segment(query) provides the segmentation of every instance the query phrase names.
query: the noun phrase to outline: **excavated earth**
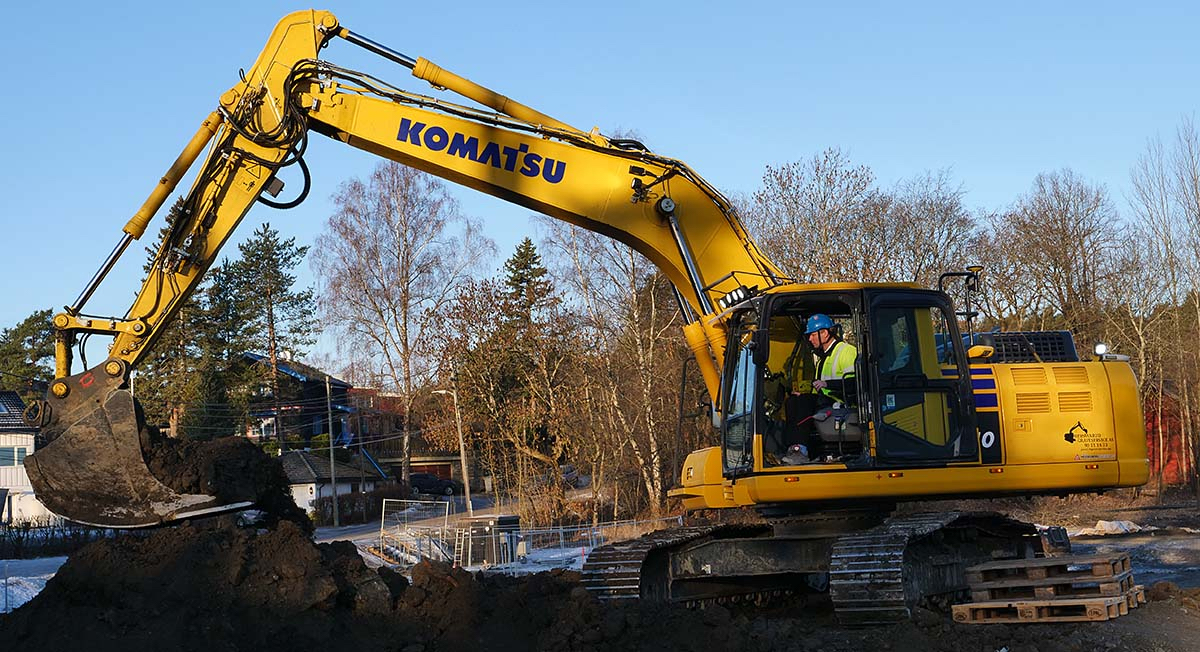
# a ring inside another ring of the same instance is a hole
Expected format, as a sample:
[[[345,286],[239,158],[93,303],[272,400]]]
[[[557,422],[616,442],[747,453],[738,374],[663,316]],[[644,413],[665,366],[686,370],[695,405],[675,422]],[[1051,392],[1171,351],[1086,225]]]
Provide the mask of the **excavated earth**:
[[[420,652],[443,650],[690,650],[884,650],[1053,651],[1132,650],[1142,652],[1193,651],[1200,645],[1200,590],[1185,591],[1164,583],[1149,590],[1150,602],[1125,617],[1103,623],[1013,626],[1003,625],[968,626],[953,623],[947,615],[919,609],[913,622],[884,628],[855,630],[836,627],[828,603],[798,599],[765,608],[728,608],[716,605],[695,609],[636,604],[617,606],[597,602],[580,586],[575,572],[552,572],[523,577],[477,576],[443,564],[424,563],[414,568],[412,582],[394,572],[369,570],[349,542],[315,545],[301,527],[286,520],[269,529],[238,528],[229,518],[95,543],[71,558],[35,599],[0,621],[0,649],[13,650],[287,650],[324,649]]]
[[[1021,625],[959,625],[944,613],[919,609],[911,622],[876,629],[840,629],[824,596],[800,596],[762,607],[708,605],[697,609],[646,604],[617,605],[596,601],[580,585],[577,573],[560,571],[518,577],[480,576],[440,563],[422,563],[413,570],[411,580],[388,569],[368,569],[352,543],[314,544],[308,520],[286,498],[278,476],[253,460],[245,462],[227,449],[185,450],[175,448],[150,461],[156,471],[188,476],[185,489],[214,489],[211,483],[238,482],[230,471],[250,472],[255,491],[279,494],[264,499],[268,518],[256,525],[240,526],[237,516],[222,516],[96,542],[72,555],[36,598],[0,620],[0,650],[106,650],[289,651],[316,649],[408,652],[518,650],[554,651],[591,650],[771,651],[780,650],[940,650],[995,652],[1126,650],[1141,652],[1190,652],[1200,648],[1200,591],[1161,582],[1148,589],[1149,603],[1123,617],[1104,623]],[[228,453],[232,462],[192,464],[198,457],[219,460]]]

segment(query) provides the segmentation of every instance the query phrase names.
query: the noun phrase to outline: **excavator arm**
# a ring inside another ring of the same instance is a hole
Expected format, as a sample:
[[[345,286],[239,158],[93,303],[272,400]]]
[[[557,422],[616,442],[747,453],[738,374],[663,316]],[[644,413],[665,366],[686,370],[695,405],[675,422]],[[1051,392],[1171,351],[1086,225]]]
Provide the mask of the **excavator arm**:
[[[314,132],[624,242],[656,264],[676,286],[687,334],[711,395],[716,397],[724,340],[723,314],[715,307],[720,297],[743,286],[771,287],[783,282],[781,273],[754,247],[727,200],[685,164],[650,152],[638,143],[579,130],[421,59],[410,58],[344,28],[332,13],[303,10],[282,19],[253,67],[227,92],[125,227],[119,243],[75,303],[57,316],[56,379],[45,401],[36,404],[26,417],[40,427],[44,444],[25,463],[38,496],[52,511],[77,521],[113,527],[140,527],[249,506],[253,501],[174,492],[150,472],[143,458],[149,437],[128,387],[128,374],[151,350],[157,338],[197,286],[238,224],[257,200],[282,208],[262,194],[278,190],[277,171],[297,164],[309,180],[303,157],[309,135]],[[193,185],[161,243],[140,292],[123,319],[87,316],[83,306],[133,240],[140,238],[163,203],[206,151]],[[331,39],[343,39],[410,69],[415,77],[459,96],[452,101],[414,93],[316,58]],[[71,353],[78,338],[84,333],[113,336],[110,358],[96,367],[73,375]]]

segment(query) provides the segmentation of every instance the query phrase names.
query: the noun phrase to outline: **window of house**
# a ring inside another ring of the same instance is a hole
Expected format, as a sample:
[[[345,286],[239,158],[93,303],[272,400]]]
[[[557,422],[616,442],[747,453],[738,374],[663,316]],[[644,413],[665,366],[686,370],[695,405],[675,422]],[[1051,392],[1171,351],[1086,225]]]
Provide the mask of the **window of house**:
[[[17,466],[23,464],[26,454],[26,447],[0,447],[0,467],[8,467]]]

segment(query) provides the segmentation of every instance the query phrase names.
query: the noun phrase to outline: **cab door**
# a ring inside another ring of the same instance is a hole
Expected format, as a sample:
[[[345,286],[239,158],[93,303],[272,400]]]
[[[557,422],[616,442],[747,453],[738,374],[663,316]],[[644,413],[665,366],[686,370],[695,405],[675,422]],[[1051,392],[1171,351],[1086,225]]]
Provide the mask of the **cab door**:
[[[923,465],[976,460],[978,450],[970,381],[952,306],[937,293],[890,291],[877,292],[870,300],[870,367],[874,389],[873,414],[876,436],[876,457],[882,465],[918,464]]]
[[[734,319],[726,350],[726,369],[723,377],[722,398],[723,418],[721,424],[723,471],[724,477],[734,477],[749,474],[753,469],[753,448],[759,400],[761,375],[755,359],[755,334],[758,328],[756,311],[746,311]]]

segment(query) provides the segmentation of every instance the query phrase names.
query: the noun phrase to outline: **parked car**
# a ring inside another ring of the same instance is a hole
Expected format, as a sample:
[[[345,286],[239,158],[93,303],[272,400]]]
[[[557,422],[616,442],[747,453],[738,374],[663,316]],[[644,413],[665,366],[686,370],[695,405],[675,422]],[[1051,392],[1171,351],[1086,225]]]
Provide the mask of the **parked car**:
[[[430,473],[410,473],[410,480],[411,493],[415,495],[424,494],[437,494],[449,496],[462,492],[462,484],[454,480],[442,478]]]
[[[559,475],[558,480],[562,485],[564,489],[571,489],[586,486],[585,479],[579,474],[577,469],[571,464],[563,464],[559,466]],[[534,477],[535,483],[539,486],[547,486],[551,484],[551,476],[547,474],[541,474]]]

